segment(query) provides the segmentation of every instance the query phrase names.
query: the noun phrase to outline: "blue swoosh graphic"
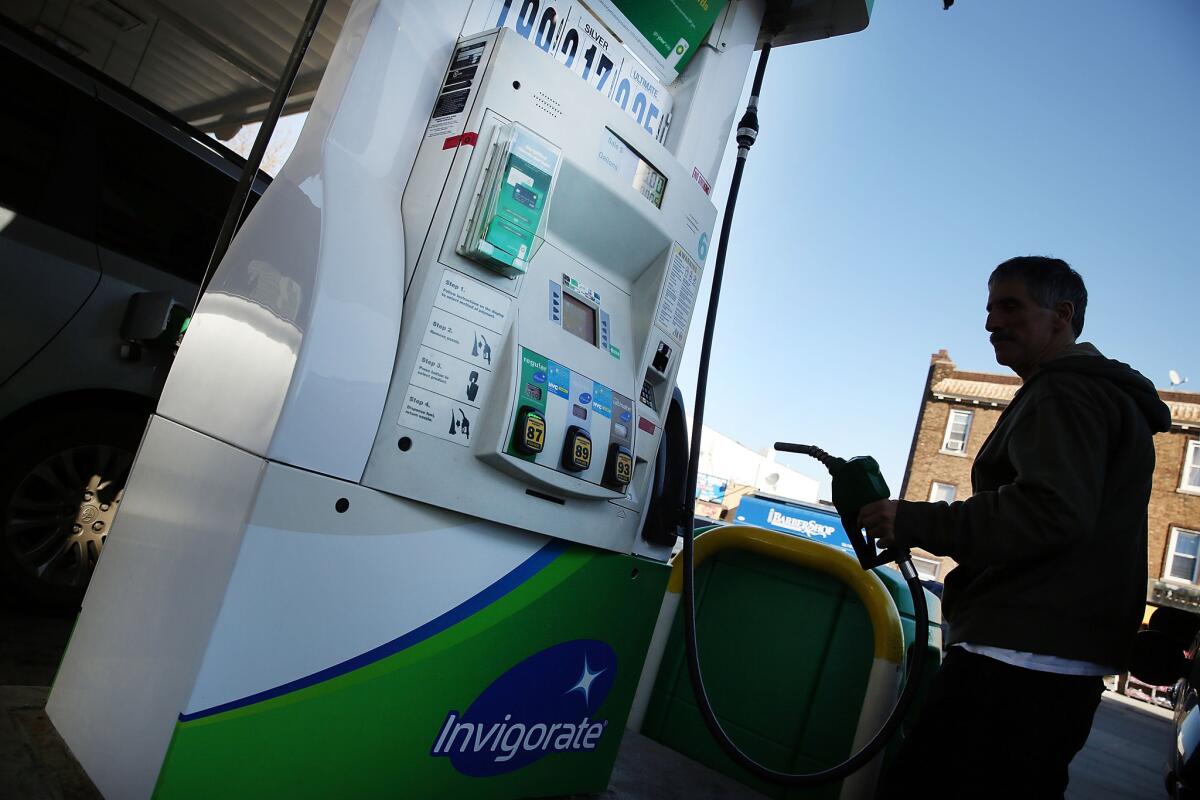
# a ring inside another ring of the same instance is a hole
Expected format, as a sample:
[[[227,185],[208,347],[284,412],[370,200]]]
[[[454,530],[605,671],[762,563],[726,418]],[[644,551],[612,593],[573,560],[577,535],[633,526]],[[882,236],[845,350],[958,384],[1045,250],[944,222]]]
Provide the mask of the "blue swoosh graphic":
[[[178,715],[181,723],[211,716],[244,707],[303,689],[353,671],[395,654],[426,640],[465,619],[512,591],[550,563],[566,550],[570,543],[563,540],[553,539],[507,574],[462,603],[403,635],[362,654],[309,675],[251,695],[192,713]]]

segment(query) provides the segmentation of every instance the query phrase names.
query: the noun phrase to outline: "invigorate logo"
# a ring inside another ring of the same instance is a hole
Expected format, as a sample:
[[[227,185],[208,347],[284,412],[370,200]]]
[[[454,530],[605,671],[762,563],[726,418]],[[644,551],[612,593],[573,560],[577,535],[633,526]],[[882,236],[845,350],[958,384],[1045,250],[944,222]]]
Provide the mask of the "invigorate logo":
[[[525,659],[500,676],[462,713],[456,710],[449,711],[430,749],[433,757],[447,757],[458,772],[475,777],[486,777],[513,771],[530,764],[551,753],[595,751],[609,723],[592,719],[613,686],[617,668],[616,654],[607,643],[597,640],[581,639],[556,644]]]

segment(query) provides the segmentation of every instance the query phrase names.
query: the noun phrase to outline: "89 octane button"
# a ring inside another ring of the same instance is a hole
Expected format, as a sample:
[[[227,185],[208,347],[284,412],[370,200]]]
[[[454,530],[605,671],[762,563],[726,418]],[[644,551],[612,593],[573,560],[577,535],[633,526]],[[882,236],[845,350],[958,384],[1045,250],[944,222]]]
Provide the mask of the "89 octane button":
[[[573,425],[568,428],[565,438],[562,459],[562,466],[567,470],[573,472],[580,472],[588,469],[591,463],[592,441],[588,433],[581,427]]]

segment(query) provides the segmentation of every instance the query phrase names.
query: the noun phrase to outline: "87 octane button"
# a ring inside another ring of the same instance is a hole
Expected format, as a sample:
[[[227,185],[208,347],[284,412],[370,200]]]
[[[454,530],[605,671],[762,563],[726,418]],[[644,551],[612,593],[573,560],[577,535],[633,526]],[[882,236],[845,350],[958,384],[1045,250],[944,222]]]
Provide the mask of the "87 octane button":
[[[545,417],[538,411],[528,406],[524,406],[518,415],[515,440],[515,446],[517,450],[528,455],[535,455],[542,452],[545,443],[546,429]]]

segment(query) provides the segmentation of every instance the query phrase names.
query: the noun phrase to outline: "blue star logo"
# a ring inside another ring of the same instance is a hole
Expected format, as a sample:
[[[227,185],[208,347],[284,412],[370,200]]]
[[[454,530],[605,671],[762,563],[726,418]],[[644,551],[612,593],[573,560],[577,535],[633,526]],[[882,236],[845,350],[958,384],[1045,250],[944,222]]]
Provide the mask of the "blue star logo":
[[[590,688],[595,679],[605,672],[603,669],[595,672],[591,671],[585,652],[583,668],[580,676],[576,683],[564,694],[569,694],[574,691],[582,691],[585,699],[585,706],[590,705]]]

